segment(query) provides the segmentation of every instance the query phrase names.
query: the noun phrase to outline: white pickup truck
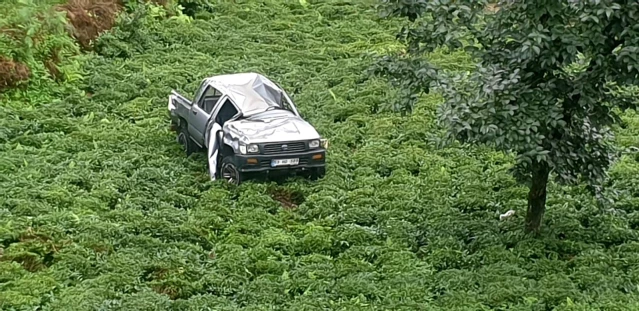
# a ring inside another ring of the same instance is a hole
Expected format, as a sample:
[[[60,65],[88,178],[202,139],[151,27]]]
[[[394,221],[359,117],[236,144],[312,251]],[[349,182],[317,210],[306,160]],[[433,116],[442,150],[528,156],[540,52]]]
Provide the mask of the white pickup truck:
[[[315,128],[301,117],[292,101],[284,90],[264,76],[256,73],[236,73],[209,77],[203,80],[192,101],[172,90],[168,102],[168,107],[171,118],[171,129],[177,132],[177,141],[182,144],[187,155],[206,149],[209,160],[209,170],[212,180],[221,177],[234,184],[240,184],[249,173],[296,172],[306,172],[313,178],[322,178],[325,174],[326,140],[321,138]]]

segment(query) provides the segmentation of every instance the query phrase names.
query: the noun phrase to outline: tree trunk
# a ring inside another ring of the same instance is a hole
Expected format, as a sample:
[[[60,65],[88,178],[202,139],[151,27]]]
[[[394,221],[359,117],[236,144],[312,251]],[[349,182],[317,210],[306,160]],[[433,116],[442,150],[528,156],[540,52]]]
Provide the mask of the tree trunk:
[[[546,191],[549,174],[549,167],[544,163],[536,163],[533,165],[532,176],[532,182],[530,186],[530,190],[528,196],[528,206],[525,224],[525,230],[527,233],[539,231],[545,211],[546,197]]]

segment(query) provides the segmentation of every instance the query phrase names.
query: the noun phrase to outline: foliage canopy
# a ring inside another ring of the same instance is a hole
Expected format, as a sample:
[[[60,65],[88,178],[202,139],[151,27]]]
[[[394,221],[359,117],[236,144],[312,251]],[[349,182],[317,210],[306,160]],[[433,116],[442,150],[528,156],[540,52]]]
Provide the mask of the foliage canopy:
[[[482,0],[443,1],[401,1],[385,0],[384,15],[406,17],[411,23],[402,29],[398,37],[408,45],[409,55],[398,64],[391,58],[384,59],[376,72],[388,75],[411,96],[404,97],[401,107],[410,107],[415,101],[417,94],[435,87],[441,90],[445,98],[438,115],[440,121],[447,129],[447,138],[467,143],[484,144],[516,155],[515,177],[530,184],[528,229],[538,230],[544,209],[546,186],[549,173],[553,173],[560,182],[573,183],[586,181],[597,191],[605,180],[606,172],[618,155],[614,145],[612,127],[620,122],[619,111],[638,107],[636,97],[620,96],[620,90],[639,84],[639,4],[635,1],[587,1],[557,0],[499,1],[496,5]],[[422,56],[442,47],[452,50],[464,49],[476,63],[477,68],[468,74],[448,75],[426,61]]]

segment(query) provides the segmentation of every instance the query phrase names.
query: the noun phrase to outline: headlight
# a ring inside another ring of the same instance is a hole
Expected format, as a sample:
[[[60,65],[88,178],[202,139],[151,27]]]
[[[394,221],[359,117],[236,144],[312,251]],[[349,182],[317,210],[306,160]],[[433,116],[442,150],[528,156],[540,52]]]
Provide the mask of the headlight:
[[[313,140],[309,142],[309,147],[312,148],[318,148],[320,145],[320,141],[318,140]]]
[[[258,145],[254,144],[245,145],[241,144],[240,143],[239,149],[241,153],[242,154],[251,153],[255,153],[259,152],[259,149]]]

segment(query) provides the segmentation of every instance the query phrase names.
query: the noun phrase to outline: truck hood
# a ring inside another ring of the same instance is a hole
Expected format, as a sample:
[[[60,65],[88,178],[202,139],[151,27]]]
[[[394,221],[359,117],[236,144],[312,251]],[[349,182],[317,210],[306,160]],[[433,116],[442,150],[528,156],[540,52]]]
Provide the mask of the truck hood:
[[[254,118],[237,120],[226,124],[227,129],[231,136],[245,143],[258,143],[284,141],[309,140],[314,139],[319,139],[320,136],[314,127],[306,121],[296,116],[281,116],[266,118]]]

